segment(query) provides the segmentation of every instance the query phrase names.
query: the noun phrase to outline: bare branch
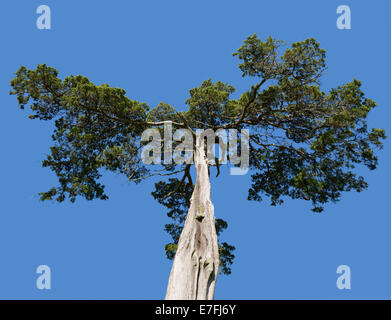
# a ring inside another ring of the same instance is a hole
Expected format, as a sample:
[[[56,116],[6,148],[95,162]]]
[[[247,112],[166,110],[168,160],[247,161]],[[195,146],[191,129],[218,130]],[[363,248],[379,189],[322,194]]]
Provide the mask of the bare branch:
[[[153,176],[169,176],[182,172],[184,172],[186,168],[184,168],[184,169],[173,172],[165,173],[165,174],[158,172],[156,172],[147,176],[140,177],[135,179],[128,179],[132,181],[136,181],[143,180],[149,178]]]

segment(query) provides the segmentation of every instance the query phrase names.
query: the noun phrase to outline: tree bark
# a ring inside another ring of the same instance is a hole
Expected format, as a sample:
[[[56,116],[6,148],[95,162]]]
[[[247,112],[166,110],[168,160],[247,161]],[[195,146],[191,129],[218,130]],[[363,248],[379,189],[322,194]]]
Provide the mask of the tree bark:
[[[166,300],[212,300],[214,296],[216,282],[219,266],[219,260],[218,243],[215,225],[214,209],[210,197],[210,185],[208,165],[202,142],[198,134],[196,140],[196,146],[194,156],[195,166],[197,174],[196,183],[192,196],[189,209],[180,238],[178,242],[178,246],[171,271],[166,294]]]

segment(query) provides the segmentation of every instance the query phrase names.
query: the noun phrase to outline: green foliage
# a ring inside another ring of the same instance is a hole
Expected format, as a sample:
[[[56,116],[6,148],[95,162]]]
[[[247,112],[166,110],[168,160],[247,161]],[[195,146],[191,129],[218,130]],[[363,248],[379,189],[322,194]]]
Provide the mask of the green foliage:
[[[254,35],[250,36],[245,40],[243,45],[233,55],[237,57],[244,62],[239,64],[239,67],[243,73],[242,76],[257,76],[266,79],[272,78],[280,74],[279,66],[276,62],[278,57],[278,49],[283,43],[282,41],[278,41],[269,36],[264,43],[262,42],[255,33]]]
[[[264,43],[254,35],[248,38],[236,54],[243,62],[239,66],[245,76],[259,77],[262,84],[270,80],[271,84],[264,90],[252,95],[248,94],[241,97],[243,117],[242,126],[250,129],[250,164],[254,172],[248,198],[252,200],[262,201],[261,192],[269,197],[272,205],[281,204],[284,196],[312,201],[314,211],[321,212],[325,203],[340,200],[341,192],[353,190],[361,191],[368,186],[363,177],[357,175],[352,171],[356,164],[363,164],[373,171],[377,165],[377,159],[373,148],[381,148],[385,134],[384,130],[376,129],[368,131],[366,119],[368,112],[377,105],[374,101],[365,97],[361,89],[361,82],[355,79],[327,93],[320,90],[319,80],[325,68],[325,52],[313,38],[295,43],[279,57],[277,50],[281,42],[268,38]]]
[[[110,87],[106,84],[99,86],[92,84],[86,77],[78,76],[70,76],[61,81],[57,76],[57,70],[40,64],[35,71],[21,67],[11,82],[12,89],[11,94],[16,94],[21,109],[31,101],[32,119],[49,120],[54,120],[55,128],[52,138],[55,144],[50,149],[51,153],[43,163],[43,167],[49,167],[57,174],[60,186],[45,192],[40,193],[42,200],[52,200],[55,196],[57,201],[63,201],[67,196],[73,203],[77,196],[82,196],[89,200],[96,198],[107,199],[103,186],[98,181],[101,176],[98,169],[103,168],[113,171],[118,171],[134,178],[143,175],[146,171],[137,154],[137,139],[145,126],[143,122],[146,118],[147,106],[136,101],[132,101],[127,98],[124,90]]]
[[[147,121],[157,122],[160,121],[168,121],[168,120],[180,122],[181,121],[180,117],[179,117],[177,112],[174,108],[169,105],[165,103],[161,102],[158,106],[150,111],[147,116]]]
[[[204,129],[217,126],[230,121],[236,110],[236,102],[232,100],[229,100],[229,96],[236,90],[232,86],[219,81],[214,84],[210,79],[203,82],[201,86],[190,90],[190,98],[185,101],[189,106],[188,110],[185,114],[189,124],[194,128]]]
[[[252,172],[252,180],[247,199],[261,201],[263,196],[270,198],[272,205],[283,204],[284,197],[311,200],[314,212],[321,212],[325,203],[338,201],[344,191],[363,191],[367,186],[365,179],[354,172],[355,167],[361,164],[373,171],[379,162],[374,150],[382,148],[386,136],[384,129],[368,128],[367,115],[377,104],[366,96],[361,88],[361,82],[355,79],[327,92],[320,90],[320,80],[326,67],[325,52],[313,38],[293,44],[282,53],[284,42],[269,37],[264,41],[252,34],[233,55],[238,57],[243,77],[252,77],[257,82],[237,100],[231,98],[234,88],[226,83],[206,80],[199,87],[191,89],[187,111],[179,112],[169,105],[162,102],[156,107],[150,110],[146,104],[128,99],[124,90],[104,84],[97,86],[81,75],[59,79],[57,70],[45,65],[38,65],[36,70],[29,70],[25,67],[20,67],[11,83],[11,94],[16,95],[18,103],[22,109],[29,105],[32,112],[30,119],[53,120],[55,128],[52,137],[54,144],[42,165],[54,171],[58,178],[59,186],[41,194],[41,199],[63,201],[67,198],[74,202],[77,197],[107,199],[103,185],[99,183],[102,168],[123,174],[131,181],[138,182],[150,176],[171,176],[182,174],[182,179],[172,178],[158,182],[152,196],[168,209],[167,215],[174,221],[164,227],[174,241],[165,246],[167,257],[173,259],[194,186],[190,174],[190,166],[162,165],[150,174],[151,169],[144,167],[139,156],[141,131],[152,126],[162,129],[162,122],[170,120],[175,128],[204,129],[250,129],[250,168]],[[235,248],[224,242],[219,242],[221,265],[221,272],[228,274],[234,257],[232,253]],[[224,220],[216,219],[216,230],[218,234],[228,226]]]

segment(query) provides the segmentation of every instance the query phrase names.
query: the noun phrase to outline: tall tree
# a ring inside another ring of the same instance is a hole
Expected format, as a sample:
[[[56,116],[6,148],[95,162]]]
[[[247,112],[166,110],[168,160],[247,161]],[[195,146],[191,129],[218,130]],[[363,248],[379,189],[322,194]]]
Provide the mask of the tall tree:
[[[164,102],[151,109],[145,103],[129,100],[124,90],[104,84],[96,85],[81,75],[59,79],[57,70],[42,64],[33,71],[21,66],[11,84],[11,94],[16,95],[20,107],[30,106],[32,113],[29,118],[54,121],[53,145],[42,165],[55,171],[60,185],[40,194],[41,200],[75,201],[78,196],[88,200],[108,198],[100,181],[103,169],[121,173],[135,183],[152,176],[162,177],[162,181],[156,183],[152,196],[166,207],[173,222],[164,227],[172,237],[172,243],[165,245],[167,257],[174,260],[167,291],[166,299],[213,299],[218,271],[229,275],[235,247],[223,242],[218,242],[218,235],[228,226],[225,220],[215,219],[210,198],[210,166],[220,167],[218,161],[210,161],[202,142],[203,138],[197,129],[218,131],[227,129],[248,130],[249,164],[252,173],[248,199],[259,201],[264,197],[270,198],[272,205],[282,204],[285,197],[312,201],[314,212],[321,212],[325,203],[339,201],[342,192],[353,190],[360,192],[368,186],[364,179],[353,172],[357,164],[362,164],[373,170],[378,166],[374,148],[381,149],[385,133],[383,129],[368,129],[366,116],[377,104],[365,96],[357,79],[326,92],[321,90],[319,81],[326,67],[325,52],[314,39],[308,39],[281,50],[285,44],[270,37],[262,42],[255,34],[248,37],[234,55],[238,57],[243,77],[255,78],[254,85],[237,99],[231,98],[235,89],[229,84],[207,80],[198,87],[190,90],[187,111],[179,111]],[[195,156],[181,163],[164,162],[156,166],[145,165],[139,152],[145,144],[141,138],[146,129],[155,127],[164,135],[164,124],[190,132],[194,142],[190,146]],[[190,170],[195,163],[196,181],[194,185]]]

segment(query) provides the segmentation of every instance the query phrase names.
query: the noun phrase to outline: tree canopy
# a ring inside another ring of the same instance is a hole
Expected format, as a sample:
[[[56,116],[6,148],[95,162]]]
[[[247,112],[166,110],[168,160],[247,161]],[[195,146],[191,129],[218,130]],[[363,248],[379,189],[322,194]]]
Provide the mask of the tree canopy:
[[[361,82],[356,79],[326,92],[321,89],[320,80],[326,68],[325,52],[313,38],[287,46],[282,42],[269,37],[264,41],[252,34],[234,54],[240,61],[239,66],[243,77],[251,77],[257,82],[237,99],[232,98],[235,88],[225,82],[206,80],[199,87],[191,89],[186,111],[179,111],[164,102],[151,109],[146,103],[130,100],[123,89],[111,87],[107,84],[95,85],[86,77],[79,75],[59,79],[57,70],[43,64],[32,71],[23,66],[17,71],[11,82],[12,89],[10,93],[17,96],[18,104],[23,109],[28,105],[32,112],[30,119],[49,120],[54,121],[53,145],[43,163],[43,167],[49,167],[58,177],[58,186],[40,194],[41,200],[75,201],[78,196],[88,200],[108,198],[100,181],[103,169],[123,174],[131,181],[138,183],[148,177],[157,176],[163,179],[155,184],[152,196],[166,207],[173,222],[164,226],[174,241],[165,247],[168,258],[173,259],[194,186],[190,172],[191,164],[162,164],[158,166],[145,166],[139,155],[143,144],[139,138],[145,129],[155,127],[161,130],[165,121],[171,121],[173,128],[206,129],[249,129],[251,183],[247,199],[260,201],[265,197],[270,198],[272,205],[282,204],[285,197],[312,201],[314,212],[321,212],[325,203],[338,201],[344,191],[355,190],[359,192],[367,187],[365,180],[354,171],[356,165],[363,164],[371,170],[375,169],[378,162],[374,149],[381,149],[385,133],[382,129],[368,128],[366,117],[377,103],[366,97],[361,89]],[[234,247],[224,242],[219,242],[221,271],[228,274],[234,257],[233,253]],[[216,230],[219,235],[227,226],[227,222],[216,218]]]

